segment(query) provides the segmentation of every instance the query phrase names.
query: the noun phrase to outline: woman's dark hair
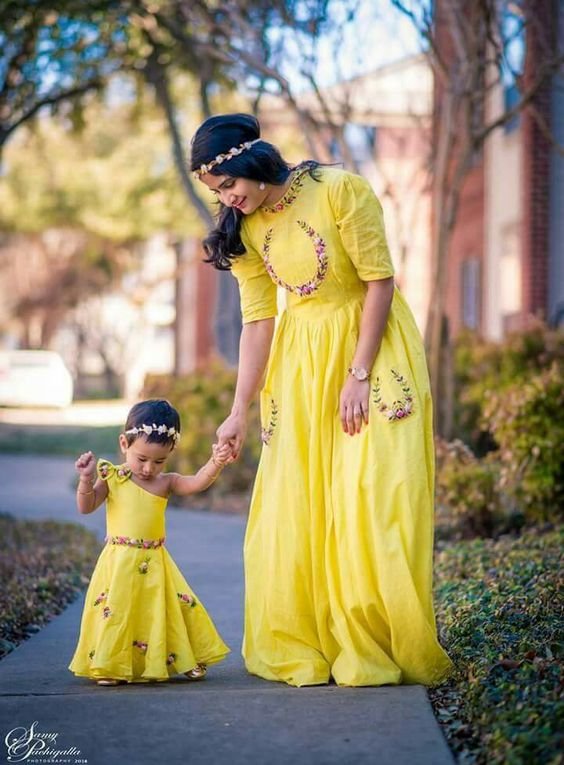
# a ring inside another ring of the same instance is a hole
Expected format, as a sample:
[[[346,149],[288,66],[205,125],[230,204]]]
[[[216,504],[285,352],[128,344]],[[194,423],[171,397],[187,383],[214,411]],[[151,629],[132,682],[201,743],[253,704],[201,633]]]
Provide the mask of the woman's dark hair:
[[[128,413],[124,431],[144,425],[163,425],[169,428],[174,428],[176,432],[180,434],[180,418],[178,412],[166,399],[149,399],[135,404]],[[129,447],[140,435],[144,435],[148,442],[171,446],[171,450],[175,446],[176,442],[175,436],[165,432],[159,433],[154,431],[149,434],[140,433],[136,434],[124,434]]]
[[[211,116],[200,126],[193,137],[191,145],[191,171],[198,170],[202,164],[206,164],[219,155],[246,142],[260,139],[260,126],[258,121],[253,115],[241,113]],[[292,170],[307,167],[310,174],[320,164],[314,161],[306,161],[295,167],[291,167],[282,157],[279,150],[273,145],[263,140],[259,140],[240,154],[210,169],[211,174],[244,178],[276,185],[283,185]],[[243,213],[235,208],[226,207],[221,202],[216,224],[203,243],[207,255],[206,262],[211,262],[218,270],[230,270],[232,259],[245,253],[245,249],[240,236],[240,230]]]

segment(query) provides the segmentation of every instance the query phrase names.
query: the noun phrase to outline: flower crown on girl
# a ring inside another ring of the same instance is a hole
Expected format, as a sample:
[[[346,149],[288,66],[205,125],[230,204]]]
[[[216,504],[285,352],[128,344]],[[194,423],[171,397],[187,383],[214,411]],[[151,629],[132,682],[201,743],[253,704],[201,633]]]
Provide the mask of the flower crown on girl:
[[[175,445],[180,438],[180,434],[174,427],[170,427],[164,424],[156,425],[154,422],[152,425],[144,424],[132,428],[125,431],[125,434],[137,435],[141,433],[148,435],[154,432],[160,434],[165,434],[169,437],[174,438]]]

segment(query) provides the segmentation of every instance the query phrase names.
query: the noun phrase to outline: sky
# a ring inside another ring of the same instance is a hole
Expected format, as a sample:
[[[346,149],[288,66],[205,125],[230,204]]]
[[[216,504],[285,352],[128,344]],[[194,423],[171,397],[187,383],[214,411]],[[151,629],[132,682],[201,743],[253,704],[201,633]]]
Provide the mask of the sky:
[[[358,11],[353,20],[346,22],[344,16],[351,0],[333,0],[330,7],[336,23],[334,31],[322,37],[317,48],[318,65],[315,70],[316,82],[324,88],[340,80],[351,78],[420,52],[421,44],[411,21],[392,6],[391,0],[358,0]],[[296,92],[310,88],[309,82],[300,74],[300,69],[307,64],[308,47],[291,32],[285,35],[284,57],[280,62],[280,68]]]

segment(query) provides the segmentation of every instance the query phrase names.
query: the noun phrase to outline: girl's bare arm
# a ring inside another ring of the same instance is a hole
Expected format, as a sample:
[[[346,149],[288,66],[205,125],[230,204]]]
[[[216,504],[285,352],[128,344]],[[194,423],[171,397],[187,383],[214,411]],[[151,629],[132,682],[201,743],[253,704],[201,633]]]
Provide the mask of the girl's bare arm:
[[[79,481],[76,494],[77,507],[80,514],[89,514],[95,511],[106,499],[108,492],[107,483],[96,477],[96,459],[93,453],[90,451],[80,455],[74,464],[79,474]]]

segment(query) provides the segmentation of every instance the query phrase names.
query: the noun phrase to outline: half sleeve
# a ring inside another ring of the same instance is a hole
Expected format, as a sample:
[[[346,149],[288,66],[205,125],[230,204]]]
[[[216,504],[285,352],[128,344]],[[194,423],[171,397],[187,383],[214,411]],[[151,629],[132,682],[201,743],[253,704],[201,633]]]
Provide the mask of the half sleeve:
[[[382,207],[372,188],[366,179],[349,173],[343,173],[336,183],[332,184],[329,194],[329,198],[344,249],[352,261],[361,280],[366,281],[383,279],[395,275],[385,234]]]
[[[242,318],[243,324],[259,320],[275,317],[277,313],[277,288],[266,271],[263,260],[260,255],[250,244],[242,231],[242,240],[246,250],[245,254],[232,260],[232,272],[238,283],[239,288]]]

